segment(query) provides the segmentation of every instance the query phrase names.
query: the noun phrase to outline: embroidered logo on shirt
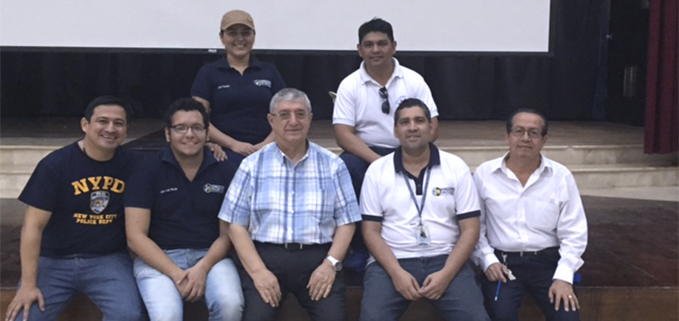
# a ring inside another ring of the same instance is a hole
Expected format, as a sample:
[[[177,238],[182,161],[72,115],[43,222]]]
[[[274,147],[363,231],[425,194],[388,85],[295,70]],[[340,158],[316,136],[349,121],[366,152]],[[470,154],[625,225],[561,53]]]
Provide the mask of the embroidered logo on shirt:
[[[91,209],[94,213],[99,214],[105,210],[109,202],[110,197],[109,192],[105,191],[97,191],[91,193],[91,197],[90,206]]]
[[[432,189],[432,193],[434,196],[449,195],[454,195],[454,192],[455,188],[453,187],[445,187],[443,188],[435,187]]]
[[[170,187],[172,188],[166,188],[168,189],[161,190],[159,194],[165,194],[163,193],[173,192],[179,190],[175,187]]]
[[[254,79],[254,84],[258,86],[265,86],[271,88],[271,82],[270,80],[262,79],[256,79],[255,81]]]
[[[204,192],[209,193],[214,193],[223,194],[225,190],[225,187],[222,185],[214,185],[207,183],[209,184],[205,184],[203,188]]]
[[[230,88],[230,85],[226,84],[228,85],[221,85],[217,87],[217,89],[221,89]]]

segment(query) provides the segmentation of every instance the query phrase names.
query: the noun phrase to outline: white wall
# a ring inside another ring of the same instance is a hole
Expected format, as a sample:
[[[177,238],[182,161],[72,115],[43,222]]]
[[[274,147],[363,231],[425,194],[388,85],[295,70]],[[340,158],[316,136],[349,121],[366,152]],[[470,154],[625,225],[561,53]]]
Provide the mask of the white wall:
[[[396,0],[392,1],[330,0],[259,0],[241,1],[195,0],[161,1],[156,0],[1,0],[0,5],[0,46],[139,48],[167,48],[196,49],[223,48],[217,35],[222,14],[231,9],[244,9],[253,15],[257,32],[255,49],[310,50],[353,50],[358,42],[357,31],[360,24],[377,16],[392,23],[398,50],[421,51],[548,52],[550,0]]]

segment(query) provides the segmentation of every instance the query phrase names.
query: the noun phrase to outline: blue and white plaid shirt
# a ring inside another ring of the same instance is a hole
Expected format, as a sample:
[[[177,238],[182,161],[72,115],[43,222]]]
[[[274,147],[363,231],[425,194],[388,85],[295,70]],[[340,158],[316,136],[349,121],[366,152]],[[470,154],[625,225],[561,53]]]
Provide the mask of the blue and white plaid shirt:
[[[332,242],[336,227],[361,220],[360,213],[349,173],[343,161],[336,155],[312,142],[308,142],[308,152],[295,166],[290,160],[278,147],[276,143],[272,143],[244,159],[230,185],[219,213],[219,218],[229,223],[248,227],[252,240],[280,244],[288,243],[323,244]]]

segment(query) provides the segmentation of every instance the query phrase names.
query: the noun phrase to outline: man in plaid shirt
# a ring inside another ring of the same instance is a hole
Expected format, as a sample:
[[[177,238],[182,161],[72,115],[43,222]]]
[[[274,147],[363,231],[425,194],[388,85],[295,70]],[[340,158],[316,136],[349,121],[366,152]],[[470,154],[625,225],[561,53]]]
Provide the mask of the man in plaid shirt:
[[[292,293],[314,320],[345,320],[345,289],[341,271],[341,264],[355,230],[355,222],[360,220],[360,214],[349,174],[343,161],[333,153],[307,140],[307,135],[312,117],[310,101],[302,91],[287,88],[280,91],[272,98],[268,119],[277,140],[244,159],[227,192],[219,217],[230,224],[229,231],[239,258],[237,263],[241,277],[245,299],[244,320],[273,320],[280,305],[288,293]]]

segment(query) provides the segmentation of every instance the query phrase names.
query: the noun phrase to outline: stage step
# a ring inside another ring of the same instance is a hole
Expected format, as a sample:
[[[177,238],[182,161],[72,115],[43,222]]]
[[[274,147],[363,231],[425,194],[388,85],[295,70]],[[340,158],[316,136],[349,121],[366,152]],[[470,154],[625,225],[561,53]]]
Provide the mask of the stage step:
[[[631,144],[633,145],[589,145],[567,146],[544,146],[543,151],[544,155],[566,165],[587,164],[602,164],[639,163],[661,165],[677,165],[677,153],[665,154],[643,154],[643,145]],[[18,165],[35,165],[45,156],[61,146],[0,146],[0,168]],[[453,153],[464,159],[469,166],[477,166],[483,162],[504,155],[507,151],[507,146],[480,146],[454,147],[440,146],[442,150]],[[324,144],[326,148],[338,154],[343,150],[333,144]]]
[[[584,190],[635,187],[654,187],[675,186],[679,185],[679,170],[677,166],[677,154],[659,155],[643,154],[643,145],[589,145],[567,146],[546,146],[543,150],[545,155],[567,166],[573,173],[580,189]],[[16,198],[25,185],[38,162],[45,156],[59,147],[55,146],[0,146],[0,198]],[[469,146],[467,147],[442,147],[443,150],[456,154],[465,160],[472,169],[487,160],[499,157],[506,153],[508,147],[502,146]],[[340,154],[341,150],[335,146],[327,146],[332,151]]]
[[[568,146],[545,146],[542,151],[544,155],[567,166],[593,164],[606,165],[608,164],[641,163],[648,165],[665,166],[676,166],[678,161],[677,158],[677,153],[667,154],[643,154],[643,145],[632,144],[634,145],[590,145]],[[475,167],[488,160],[503,156],[509,149],[505,146],[479,146],[453,147],[439,146],[440,149],[454,154],[462,158],[471,167]],[[327,148],[338,154],[342,151],[339,147],[333,146]]]
[[[39,161],[51,152],[61,147],[59,146],[0,146],[0,168],[4,172],[10,168],[18,165],[21,166],[30,166],[35,167]]]

